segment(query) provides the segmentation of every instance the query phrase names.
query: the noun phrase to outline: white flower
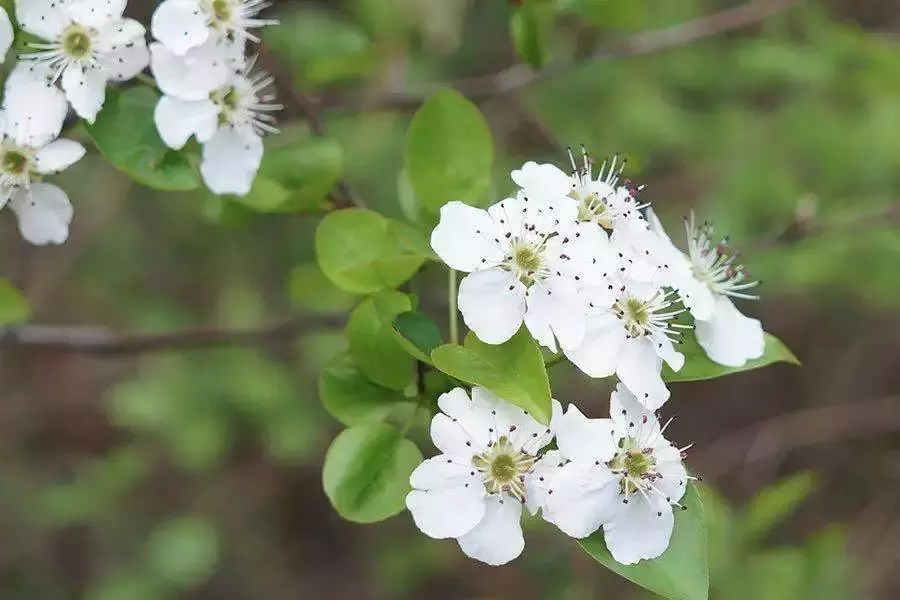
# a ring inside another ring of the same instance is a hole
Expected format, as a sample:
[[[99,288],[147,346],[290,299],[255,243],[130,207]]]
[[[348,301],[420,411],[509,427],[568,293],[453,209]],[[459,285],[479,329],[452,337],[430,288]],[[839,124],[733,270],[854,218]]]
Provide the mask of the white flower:
[[[528,413],[501,400],[483,388],[474,387],[470,398],[463,389],[457,388],[441,396],[437,401],[441,410],[431,421],[431,438],[442,454],[424,461],[410,476],[412,490],[405,501],[418,528],[425,534],[438,539],[456,538],[463,552],[473,558],[492,565],[504,564],[516,558],[525,547],[520,518],[537,452],[553,438],[552,429],[538,423]],[[554,401],[554,412],[558,413],[560,406]]]
[[[663,436],[665,426],[661,427],[654,414],[641,405],[631,393],[620,384],[611,396],[610,419],[588,419],[571,404],[557,426],[557,442],[564,464],[546,477],[548,486],[547,507],[553,521],[564,533],[577,538],[588,537],[602,526],[606,544],[614,559],[624,565],[660,556],[668,548],[674,525],[673,506],[679,507],[689,478],[682,463],[682,451],[670,444]]]
[[[483,341],[490,344],[502,344],[517,332],[523,321],[536,340],[553,351],[557,342],[563,347],[576,347],[584,338],[585,318],[577,288],[591,276],[593,263],[605,260],[610,251],[605,235],[597,230],[584,230],[574,227],[574,206],[561,206],[538,198],[534,199],[520,193],[517,197],[504,200],[490,207],[487,211],[453,201],[442,207],[440,221],[431,236],[432,248],[450,268],[469,273],[460,284],[458,305],[468,327]]]
[[[180,150],[192,135],[203,145],[200,170],[207,187],[216,194],[246,195],[250,190],[263,156],[262,135],[279,131],[273,125],[275,118],[269,113],[282,109],[280,105],[274,103],[274,96],[266,91],[274,80],[266,73],[250,73],[254,63],[236,64],[230,46],[211,44],[194,50],[181,57],[170,54],[161,44],[151,44],[152,66],[164,95],[156,106],[154,120],[161,137],[168,146]]]
[[[44,176],[62,171],[85,155],[85,148],[73,141],[56,139],[61,130],[67,110],[66,98],[58,89],[14,70],[7,82],[3,106],[0,112],[0,208],[8,203],[17,215],[21,234],[29,242],[39,245],[51,243],[58,244],[66,241],[73,211],[67,195],[55,185],[35,182]]]
[[[53,83],[61,78],[62,87],[76,112],[89,122],[93,122],[104,102],[106,85],[109,80],[121,81],[131,79],[146,67],[149,60],[143,25],[133,19],[123,18],[125,0],[27,0],[16,2],[17,19],[23,30],[47,41],[28,45],[37,51],[19,56],[20,60],[28,61],[36,75],[45,76]]]
[[[259,41],[247,30],[277,23],[275,19],[262,19],[257,17],[258,13],[272,4],[269,0],[165,0],[158,5],[152,17],[151,26],[152,35],[175,54],[182,55],[194,48],[201,46],[209,40]]]
[[[684,310],[673,307],[678,299],[675,293],[655,286],[611,277],[607,284],[584,289],[584,294],[595,311],[588,317],[585,339],[578,347],[563,350],[568,359],[590,377],[605,377],[615,374],[651,410],[657,409],[671,396],[661,377],[662,361],[665,360],[674,371],[680,370],[684,363],[684,356],[675,350],[672,342],[680,339],[681,331],[689,326],[671,321]]]
[[[744,266],[738,262],[737,254],[729,251],[726,238],[718,243],[713,242],[713,226],[709,223],[697,224],[693,214],[685,222],[688,250],[687,258],[673,245],[655,214],[648,210],[648,219],[654,231],[669,247],[673,261],[679,261],[679,265],[670,274],[670,284],[679,291],[685,305],[694,316],[697,339],[711,360],[726,366],[738,367],[763,355],[765,343],[763,330],[759,320],[746,317],[734,306],[731,298],[758,299],[757,295],[747,292],[757,286],[758,282],[750,279]]]
[[[14,40],[14,31],[8,15],[5,9],[0,8],[0,63],[4,62],[6,53],[8,52]]]

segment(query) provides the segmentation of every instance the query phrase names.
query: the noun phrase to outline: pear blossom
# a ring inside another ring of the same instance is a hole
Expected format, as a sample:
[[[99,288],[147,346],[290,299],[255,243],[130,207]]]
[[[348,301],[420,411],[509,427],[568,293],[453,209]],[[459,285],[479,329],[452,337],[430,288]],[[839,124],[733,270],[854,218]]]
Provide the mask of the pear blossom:
[[[518,556],[524,548],[524,539],[520,522],[523,504],[532,490],[541,488],[540,484],[531,481],[538,452],[552,440],[554,430],[537,422],[526,411],[507,403],[483,388],[473,387],[471,398],[461,387],[439,396],[438,403],[440,411],[431,422],[431,438],[441,454],[426,460],[411,473],[410,482],[413,489],[407,496],[406,504],[418,528],[428,536],[439,539],[455,538],[463,552],[470,557],[492,565],[505,564]],[[554,400],[554,413],[562,409]]]
[[[572,404],[559,420],[556,433],[560,454],[565,461],[548,479],[547,510],[556,526],[571,537],[584,538],[603,528],[606,545],[615,560],[625,565],[659,557],[668,549],[674,526],[673,507],[684,508],[679,502],[685,492],[687,481],[695,478],[688,475],[682,463],[683,449],[675,448],[663,435],[667,425],[661,426],[655,415],[645,407],[622,384],[611,394],[610,419],[588,419]]]
[[[566,224],[574,225],[575,205],[552,203],[520,193],[514,198],[508,198],[484,210],[454,201],[441,207],[440,220],[431,236],[431,246],[450,268],[469,273],[460,283],[458,305],[467,326],[485,343],[500,344],[511,338],[524,323],[537,342],[555,351],[557,347],[572,348],[581,343],[585,332],[585,317],[578,288],[602,269],[591,267],[608,262],[612,251],[605,236],[598,230],[582,230]]]
[[[14,31],[8,14],[4,8],[0,7],[0,63],[4,62],[5,56],[11,47],[14,40]]]
[[[123,81],[133,78],[147,66],[149,58],[145,40],[145,28],[138,21],[123,17],[126,0],[73,0],[66,2],[55,0],[29,0],[16,2],[16,15],[22,30],[46,41],[29,43],[34,52],[20,55],[20,61],[27,61],[33,73],[54,83],[59,80],[68,100],[78,115],[90,122],[94,121],[105,100],[105,89],[108,81]]]
[[[73,216],[73,209],[66,193],[55,185],[41,182],[43,177],[63,170],[78,161],[85,153],[84,147],[72,140],[58,139],[67,111],[65,95],[57,88],[15,70],[7,81],[0,117],[0,208],[8,204],[17,216],[20,233],[30,243],[38,245],[63,243],[68,237],[68,228]]]
[[[242,43],[246,40],[259,41],[249,30],[277,23],[277,20],[259,18],[257,14],[272,4],[270,0],[165,0],[157,6],[151,20],[151,34],[176,55],[183,55],[192,49],[199,47],[208,41],[238,41]]]
[[[758,299],[757,295],[750,293],[759,283],[750,279],[744,266],[739,263],[737,255],[729,250],[727,238],[717,243],[713,242],[714,229],[710,223],[697,224],[693,212],[685,221],[688,252],[685,256],[674,245],[664,230],[660,221],[652,211],[648,211],[648,220],[653,230],[668,247],[673,264],[677,264],[670,274],[670,285],[679,291],[685,305],[695,318],[696,338],[710,359],[725,366],[738,367],[763,355],[765,344],[764,334],[760,321],[743,315],[734,305],[731,298]]]
[[[263,134],[277,132],[271,113],[283,108],[274,102],[274,95],[267,91],[274,79],[266,73],[253,71],[253,61],[245,62],[235,55],[232,46],[209,42],[181,56],[171,53],[160,43],[151,44],[151,67],[164,94],[155,108],[154,119],[159,135],[170,148],[181,149],[193,135],[202,145],[201,174],[208,188],[214,193],[245,195],[249,193],[263,156]]]

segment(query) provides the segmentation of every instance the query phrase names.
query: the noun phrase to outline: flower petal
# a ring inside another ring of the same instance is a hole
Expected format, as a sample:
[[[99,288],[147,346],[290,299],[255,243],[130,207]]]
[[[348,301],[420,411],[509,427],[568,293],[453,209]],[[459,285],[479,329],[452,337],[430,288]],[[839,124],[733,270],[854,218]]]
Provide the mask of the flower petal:
[[[466,487],[461,486],[431,491],[413,490],[406,496],[406,505],[419,529],[428,536],[438,539],[456,538],[469,532],[481,522],[485,514],[486,505],[483,485]]]
[[[25,240],[35,245],[60,244],[67,239],[69,226],[73,216],[73,209],[66,193],[54,184],[36,183],[31,185],[30,190],[23,188],[17,191],[8,204],[17,215],[20,232]]]
[[[88,122],[93,123],[104,102],[107,79],[105,70],[101,68],[83,68],[76,65],[71,65],[64,70],[62,77],[62,89],[66,92],[66,96],[76,113]]]
[[[410,485],[415,489],[424,491],[445,490],[456,487],[464,487],[468,484],[477,483],[475,487],[484,492],[484,488],[479,474],[469,465],[462,464],[452,458],[445,455],[440,455],[424,460],[413,472],[410,477]]]
[[[222,126],[217,132],[202,148],[202,161],[199,169],[207,186],[214,194],[227,194],[246,195],[250,190],[263,157],[263,143],[261,138],[254,134],[243,134],[232,127]]]
[[[27,1],[15,1],[16,19],[21,29],[29,33],[46,40],[53,40],[70,24],[70,14],[59,6],[58,0],[27,0]]]
[[[182,101],[172,96],[164,95],[157,104],[154,111],[154,121],[161,138],[170,148],[179,149],[183,147],[191,136],[195,135],[201,143],[209,141],[215,134],[218,128],[218,109],[212,101],[206,100],[195,102]]]
[[[619,383],[610,396],[610,415],[613,422],[616,438],[632,437],[637,439],[642,447],[654,446],[660,439],[660,432],[661,428],[658,420],[653,411],[644,406],[638,399],[623,383]]]
[[[662,359],[656,354],[656,344],[647,337],[625,340],[616,370],[617,376],[643,405],[652,410],[656,410],[668,400],[670,393],[661,377]]]
[[[668,547],[674,525],[674,517],[671,507],[661,498],[655,495],[648,496],[650,500],[637,494],[632,494],[628,504],[624,504],[613,520],[604,525],[604,531],[606,544],[614,559],[621,564],[633,564],[643,559],[653,559],[659,557]]]
[[[192,49],[184,55],[176,55],[162,44],[153,42],[150,46],[150,65],[157,84],[164,93],[188,101],[196,101],[207,100],[211,92],[225,85],[230,78],[229,67],[231,63],[227,49],[213,40]]]
[[[79,143],[65,139],[60,139],[52,142],[41,148],[34,157],[34,165],[38,172],[45,175],[59,172],[67,168],[82,158],[86,152],[85,148]]]
[[[588,319],[584,339],[580,345],[573,349],[562,348],[567,358],[588,376],[597,378],[611,375],[616,371],[616,367],[622,347],[625,341],[625,332],[617,318],[609,313]]]
[[[719,296],[715,303],[715,309],[709,321],[695,321],[696,337],[710,359],[719,364],[734,367],[743,366],[747,361],[761,357],[765,348],[765,340],[763,330],[759,320],[747,317],[740,312],[727,296]]]
[[[458,457],[462,460],[468,460],[485,449],[489,441],[488,424],[472,417],[455,418],[439,413],[432,418],[430,430],[430,435],[433,443],[442,453]]]
[[[557,277],[551,277],[543,281],[535,283],[528,291],[525,321],[527,327],[537,341],[552,351],[556,351],[555,338],[559,339],[560,346],[567,348],[576,348],[585,337],[586,321],[575,281]]]
[[[476,271],[466,276],[461,282],[459,288],[458,306],[466,324],[477,336],[482,341],[489,344],[500,344],[510,339],[519,329],[526,311],[525,288],[511,273],[496,268],[484,271]]]
[[[121,20],[126,4],[126,0],[70,0],[64,5],[74,21],[88,27],[99,28],[109,22]],[[26,3],[32,1],[26,0]]]
[[[602,463],[598,465],[592,461],[573,461],[560,468],[550,484],[553,493],[548,496],[547,503],[554,522],[561,531],[574,538],[584,538],[598,530],[602,524],[618,511],[620,502],[618,478]]]
[[[147,67],[150,60],[149,52],[145,38],[145,30],[142,24],[132,19],[124,19],[107,26],[101,33],[101,37],[97,44],[106,50],[100,60],[107,72],[109,78],[116,81],[125,81],[131,79]]]
[[[203,45],[210,37],[210,28],[207,23],[207,16],[201,9],[200,0],[165,0],[158,5],[151,19],[151,30],[153,37],[161,42],[174,54],[183,55],[192,49]]]
[[[518,501],[506,495],[494,494],[487,498],[484,517],[471,531],[458,538],[459,546],[467,556],[491,565],[502,565],[518,557],[524,548],[524,539],[520,522],[522,506]]]
[[[572,190],[573,182],[572,178],[553,164],[540,164],[529,160],[520,169],[512,171],[511,178],[529,197],[533,196],[536,199],[555,200],[565,196]]]
[[[503,260],[504,255],[498,244],[493,241],[497,234],[497,225],[486,211],[453,200],[440,208],[440,221],[431,234],[431,246],[442,260],[453,269],[466,272],[495,267]]]
[[[64,93],[54,85],[49,85],[42,70],[25,62],[19,62],[13,70],[6,82],[3,105],[4,109],[4,120],[3,129],[6,136],[13,138],[17,145],[40,147],[57,137],[61,130],[69,107]]]
[[[548,494],[552,481],[556,476],[560,468],[565,464],[565,460],[559,450],[549,450],[540,457],[526,476],[525,483],[525,506],[531,514],[536,514],[540,508],[546,521],[553,523],[555,518],[548,502],[553,494]]]
[[[14,33],[10,19],[5,9],[0,8],[0,63],[5,62],[5,56],[11,47],[14,40]]]
[[[613,420],[602,418],[590,419],[583,415],[574,404],[570,404],[564,415],[560,419],[556,431],[556,438],[558,447],[563,457],[569,460],[581,460],[587,462],[598,460],[606,462],[612,459],[616,452],[616,444],[618,439],[613,436]]]

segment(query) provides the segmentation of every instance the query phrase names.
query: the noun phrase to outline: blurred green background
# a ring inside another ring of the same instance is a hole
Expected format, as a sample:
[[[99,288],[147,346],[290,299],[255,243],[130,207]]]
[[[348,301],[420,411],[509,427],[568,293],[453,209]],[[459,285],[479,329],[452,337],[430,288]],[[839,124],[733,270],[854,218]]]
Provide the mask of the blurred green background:
[[[629,176],[648,186],[643,195],[675,232],[689,208],[710,216],[745,254],[745,262],[763,282],[761,302],[740,305],[795,350],[804,367],[777,366],[710,382],[675,384],[664,414],[676,414],[671,439],[695,443],[688,461],[705,479],[713,599],[896,599],[900,592],[900,235],[900,5],[882,0],[805,1],[754,24],[645,56],[574,62],[592,49],[742,4],[731,0],[548,0],[540,5],[540,51],[554,73],[519,91],[476,98],[495,135],[497,161],[491,202],[512,192],[508,171],[528,159],[565,163],[564,147],[584,143],[597,156],[621,151],[630,157]],[[323,452],[339,428],[317,401],[317,378],[326,363],[343,348],[342,325],[354,299],[332,290],[310,266],[317,214],[258,214],[243,203],[196,193],[158,193],[139,187],[93,154],[57,178],[76,205],[72,236],[63,247],[29,249],[20,241],[9,211],[0,219],[3,274],[20,283],[33,304],[33,322],[157,333],[192,326],[255,327],[298,317],[300,326],[230,348],[99,354],[32,348],[6,348],[0,356],[0,595],[6,600],[46,600],[471,598],[628,599],[648,596],[591,561],[569,539],[534,521],[522,559],[500,569],[468,561],[453,544],[420,536],[406,513],[374,527],[345,523],[332,511],[320,487]],[[282,24],[263,33],[269,56],[280,65],[283,133],[267,144],[310,155],[310,163],[329,170],[340,164],[351,187],[376,210],[420,224],[402,180],[404,137],[415,104],[382,102],[440,83],[493,73],[520,62],[509,35],[514,3],[503,0],[350,0],[274,3]],[[602,416],[609,387],[561,366],[553,373],[555,397]],[[444,271],[430,264],[418,288],[423,309],[442,320],[446,312]],[[290,97],[293,85],[319,107],[329,139],[313,148],[303,111]],[[129,13],[147,22],[155,3],[131,0]],[[792,4],[776,1],[751,3],[756,8]]]

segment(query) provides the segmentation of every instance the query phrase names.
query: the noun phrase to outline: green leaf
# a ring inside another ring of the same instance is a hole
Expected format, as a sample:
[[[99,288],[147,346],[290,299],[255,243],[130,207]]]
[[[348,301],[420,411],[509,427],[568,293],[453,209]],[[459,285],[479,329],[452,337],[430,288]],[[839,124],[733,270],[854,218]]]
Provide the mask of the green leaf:
[[[516,51],[523,61],[537,69],[542,67],[547,61],[549,56],[548,43],[553,21],[553,4],[534,0],[525,0],[524,4],[516,10],[511,19],[510,26],[511,36]]]
[[[338,513],[346,519],[357,522],[366,523],[381,521],[402,511],[405,506],[405,496],[410,491],[409,478],[412,472],[423,460],[421,453],[412,442],[402,437],[394,427],[386,424],[375,424],[347,429],[336,438],[326,453],[323,474],[323,485],[325,493]]]
[[[377,384],[396,390],[402,390],[411,382],[414,365],[414,360],[399,343],[393,331],[393,320],[399,314],[411,310],[410,297],[392,290],[378,293],[364,300],[352,313],[346,327],[350,353],[362,373]]]
[[[742,530],[749,540],[756,539],[764,535],[786,518],[804,501],[815,488],[817,484],[815,474],[810,472],[802,472],[775,483],[761,490],[747,507],[741,525]]]
[[[415,194],[427,209],[436,213],[446,203],[452,200],[459,200],[475,205],[479,203],[490,183],[494,152],[492,136],[483,115],[470,101],[454,90],[444,88],[427,100],[414,117],[408,133],[405,156],[406,169]]]
[[[467,335],[463,346],[448,344],[432,350],[431,357],[434,365],[443,372],[459,380],[486,388],[501,398],[526,410],[541,423],[548,424],[551,417],[551,397],[549,383],[541,352],[537,344],[524,327],[506,343],[499,345],[484,344],[472,333]]]
[[[307,136],[299,139],[294,135],[288,135],[285,139],[274,138],[275,142],[268,144],[257,176],[249,193],[245,196],[230,196],[232,200],[258,212],[269,213],[299,213],[320,210],[326,205],[327,196],[341,175],[342,169],[342,152],[339,144],[334,140]]]
[[[85,123],[86,130],[102,154],[117,168],[139,183],[152,188],[168,191],[183,191],[197,189],[200,184],[197,174],[184,155],[167,147],[158,135],[154,120],[154,109],[159,97],[157,92],[145,86],[137,86],[122,90],[107,87],[104,107],[93,124]]]
[[[409,227],[368,210],[348,209],[329,213],[320,223],[316,232],[316,252],[319,264],[326,276],[338,286],[352,293],[366,294],[396,287],[408,280],[431,255],[426,252],[427,244],[420,235]]]
[[[396,316],[393,323],[393,330],[399,343],[410,355],[423,362],[431,365],[431,352],[442,344],[442,340],[440,330],[433,320],[421,313],[415,312],[405,312]]]
[[[342,313],[352,308],[356,301],[354,296],[335,286],[322,272],[319,266],[313,263],[295,265],[288,278],[288,292],[293,305],[298,308],[322,314],[333,314]]]
[[[25,322],[28,318],[30,314],[30,307],[28,302],[23,293],[10,283],[8,280],[0,279],[0,326],[4,326],[18,324]]]
[[[731,374],[760,368],[774,363],[783,362],[795,365],[800,365],[799,361],[789,349],[779,340],[771,334],[765,333],[765,348],[763,356],[757,359],[749,361],[741,367],[729,367],[717,364],[709,359],[694,335],[691,333],[686,335],[682,344],[676,348],[685,355],[685,363],[681,370],[675,373],[666,365],[663,372],[663,379],[671,382],[702,380],[720,377]]]
[[[345,425],[351,426],[380,421],[386,418],[397,405],[410,402],[402,393],[377,385],[360,372],[349,353],[341,353],[327,366],[319,380],[319,395],[327,411],[336,419]]]
[[[215,527],[208,519],[197,517],[180,517],[163,524],[154,531],[147,543],[146,549],[148,563],[156,575],[174,585],[185,588],[195,586],[208,579],[218,559],[219,549],[218,536]]]
[[[586,552],[609,569],[642,587],[671,600],[706,600],[708,596],[707,546],[703,507],[695,487],[690,485],[682,501],[687,510],[676,510],[674,531],[668,549],[658,559],[641,561],[633,565],[622,565],[613,559],[605,544],[602,530],[578,542]]]

